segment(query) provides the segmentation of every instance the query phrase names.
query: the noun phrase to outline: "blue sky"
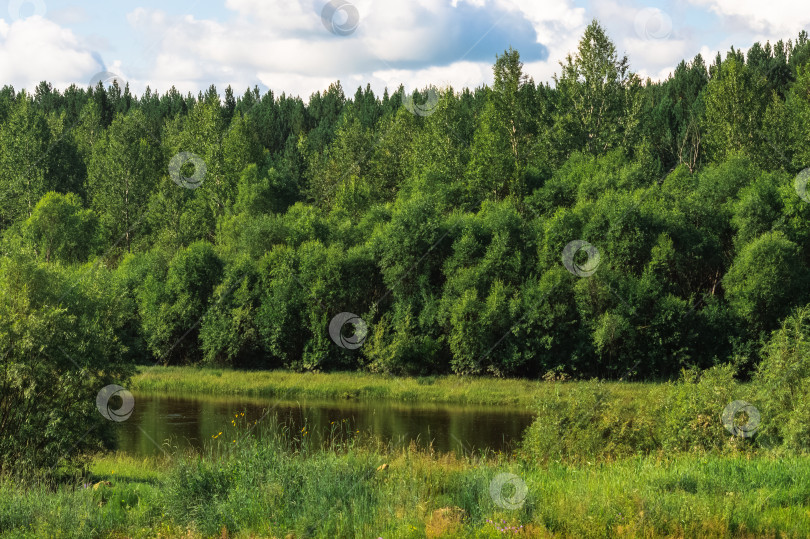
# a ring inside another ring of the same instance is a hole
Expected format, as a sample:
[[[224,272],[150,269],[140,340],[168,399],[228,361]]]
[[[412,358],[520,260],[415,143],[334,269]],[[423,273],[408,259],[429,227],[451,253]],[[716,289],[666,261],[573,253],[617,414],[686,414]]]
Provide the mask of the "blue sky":
[[[551,81],[566,55],[574,50],[585,26],[595,17],[603,23],[620,51],[628,55],[632,69],[643,77],[664,78],[680,60],[701,53],[708,59],[732,46],[745,50],[755,41],[795,38],[800,30],[810,28],[810,10],[797,8],[794,0],[689,0],[684,2],[619,0],[586,1],[490,0],[331,0],[328,8],[326,0],[181,0],[174,2],[143,0],[117,2],[50,0],[1,0],[0,5],[0,84],[12,84],[18,89],[32,87],[44,79],[61,88],[71,83],[86,85],[100,70],[116,73],[138,94],[148,85],[163,92],[173,85],[182,91],[199,91],[215,83],[221,92],[230,83],[240,93],[253,86],[305,97],[339,79],[348,93],[369,82],[377,92],[384,87],[437,85],[458,88],[491,83],[494,56],[510,46],[520,51],[526,70],[536,81]]]

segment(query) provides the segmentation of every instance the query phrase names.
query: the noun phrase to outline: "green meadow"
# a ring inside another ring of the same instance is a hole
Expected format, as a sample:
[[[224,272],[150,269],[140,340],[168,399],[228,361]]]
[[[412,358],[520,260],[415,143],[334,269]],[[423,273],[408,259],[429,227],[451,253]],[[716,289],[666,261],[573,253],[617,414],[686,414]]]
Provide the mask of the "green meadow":
[[[299,373],[288,371],[250,371],[216,368],[184,367],[139,367],[129,387],[135,391],[177,394],[239,395],[262,397],[314,399],[355,399],[366,400],[381,399],[406,402],[525,406],[531,406],[553,387],[543,381],[522,379],[497,379],[489,377],[458,376],[454,375],[414,377],[399,377],[357,372],[323,373],[311,372]],[[656,389],[654,384],[613,382],[606,384],[617,391],[640,397]]]
[[[766,417],[756,439],[730,435],[720,416],[725,405],[735,399],[749,399],[764,410],[770,409],[760,382],[736,383],[733,367],[723,366],[700,372],[685,372],[677,382],[637,384],[593,381],[552,381],[482,380],[451,377],[393,379],[370,375],[261,372],[156,367],[140,370],[132,383],[137,390],[275,395],[367,397],[448,402],[504,403],[510,386],[512,403],[529,403],[537,415],[520,445],[509,454],[496,452],[440,453],[414,445],[399,448],[336,422],[317,445],[309,428],[293,429],[270,416],[271,427],[260,435],[237,409],[231,422],[200,451],[177,451],[158,458],[139,458],[116,452],[87,455],[84,469],[67,468],[41,481],[0,481],[0,535],[7,537],[164,537],[381,538],[612,537],[805,537],[810,535],[810,458],[787,446]]]
[[[664,452],[612,461],[569,463],[554,461],[540,464],[524,455],[441,455],[412,448],[390,452],[346,434],[323,448],[308,447],[305,433],[288,433],[273,440],[222,440],[223,454],[185,454],[159,459],[134,459],[117,453],[98,456],[91,460],[87,475],[57,485],[20,485],[3,480],[0,501],[0,532],[5,537],[272,537],[276,538],[335,537],[430,538],[441,537],[683,537],[706,538],[745,537],[808,537],[810,530],[810,457],[777,458],[743,453],[671,454]],[[524,497],[515,485],[504,488],[499,499],[490,493],[499,474],[514,474],[527,489]]]

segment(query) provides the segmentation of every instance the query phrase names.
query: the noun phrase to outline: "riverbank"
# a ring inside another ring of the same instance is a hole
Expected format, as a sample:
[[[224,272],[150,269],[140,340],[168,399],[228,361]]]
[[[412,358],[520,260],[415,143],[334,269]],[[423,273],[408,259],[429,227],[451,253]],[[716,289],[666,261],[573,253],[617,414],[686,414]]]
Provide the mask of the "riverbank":
[[[542,381],[480,377],[462,377],[453,375],[424,377],[395,377],[355,372],[337,373],[299,373],[287,371],[245,371],[226,369],[187,367],[139,367],[130,384],[130,389],[139,391],[184,394],[236,395],[270,397],[282,399],[337,399],[388,400],[406,402],[467,404],[531,407],[540,398],[570,384],[550,384]],[[643,397],[648,392],[654,391],[655,384],[621,382],[605,384],[613,390]]]
[[[810,457],[782,458],[677,454],[640,457],[609,463],[571,466],[553,463],[542,468],[513,457],[466,458],[407,449],[388,454],[353,446],[309,453],[300,443],[294,451],[239,442],[228,456],[218,459],[184,456],[140,460],[116,454],[94,458],[90,475],[53,490],[41,486],[25,490],[11,482],[0,482],[0,535],[11,537],[230,537],[319,538],[372,537],[390,538],[459,537],[471,538],[520,537],[697,537],[706,538],[810,536]]]

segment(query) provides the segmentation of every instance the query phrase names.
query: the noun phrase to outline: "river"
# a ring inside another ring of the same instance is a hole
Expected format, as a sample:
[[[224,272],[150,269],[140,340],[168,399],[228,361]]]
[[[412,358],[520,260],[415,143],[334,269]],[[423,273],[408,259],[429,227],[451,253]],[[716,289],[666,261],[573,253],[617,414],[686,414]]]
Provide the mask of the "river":
[[[191,448],[200,449],[215,436],[226,438],[249,431],[258,435],[282,423],[293,433],[307,432],[318,443],[337,424],[346,430],[374,436],[394,446],[409,445],[413,440],[423,448],[431,443],[436,451],[463,454],[482,450],[507,451],[514,449],[534,416],[524,408],[465,405],[418,404],[384,401],[289,401],[244,397],[177,396],[136,393],[134,413],[126,420],[116,425],[118,436],[118,449],[135,456],[147,456]]]

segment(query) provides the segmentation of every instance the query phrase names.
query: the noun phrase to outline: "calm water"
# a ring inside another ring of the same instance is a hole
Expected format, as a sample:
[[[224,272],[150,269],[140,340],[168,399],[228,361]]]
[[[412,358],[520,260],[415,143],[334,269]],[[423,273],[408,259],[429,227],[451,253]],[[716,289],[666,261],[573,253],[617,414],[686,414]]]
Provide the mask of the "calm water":
[[[221,431],[224,439],[235,431],[231,423],[236,413],[240,423],[252,425],[257,420],[256,430],[271,428],[270,416],[275,416],[280,423],[286,423],[298,433],[305,425],[318,442],[323,433],[328,433],[331,422],[342,423],[344,419],[348,428],[379,437],[387,442],[407,445],[414,439],[423,447],[432,442],[435,450],[461,453],[486,449],[505,451],[514,448],[532,419],[531,413],[521,408],[444,405],[426,405],[383,402],[323,401],[282,401],[242,397],[172,396],[135,393],[135,410],[129,419],[117,424],[119,449],[134,455],[143,456],[160,454],[162,446],[176,448],[200,447]],[[269,409],[269,415],[261,419]]]

